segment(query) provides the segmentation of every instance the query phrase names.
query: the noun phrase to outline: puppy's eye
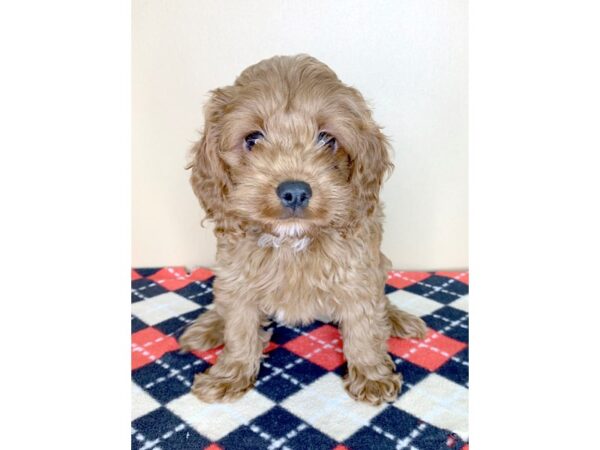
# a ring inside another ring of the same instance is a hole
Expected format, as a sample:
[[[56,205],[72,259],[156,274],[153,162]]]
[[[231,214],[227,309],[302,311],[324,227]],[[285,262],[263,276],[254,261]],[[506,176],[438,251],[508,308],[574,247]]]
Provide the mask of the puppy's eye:
[[[317,138],[317,145],[320,147],[324,146],[328,147],[332,150],[335,151],[337,148],[337,143],[336,139],[333,136],[326,132],[320,132]]]
[[[251,151],[254,146],[259,141],[264,138],[264,135],[259,131],[255,131],[247,135],[244,139],[244,145],[246,150]]]

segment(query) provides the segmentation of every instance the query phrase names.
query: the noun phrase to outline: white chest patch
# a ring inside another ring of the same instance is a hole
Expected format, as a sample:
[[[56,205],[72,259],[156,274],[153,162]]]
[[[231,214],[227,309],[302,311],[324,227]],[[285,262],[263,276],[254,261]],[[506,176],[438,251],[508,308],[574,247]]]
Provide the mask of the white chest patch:
[[[276,236],[272,234],[267,233],[263,233],[258,239],[258,243],[259,247],[271,247],[278,248],[284,246],[288,246],[294,250],[292,251],[299,252],[304,250],[307,248],[311,241],[310,237],[294,238],[287,236]]]

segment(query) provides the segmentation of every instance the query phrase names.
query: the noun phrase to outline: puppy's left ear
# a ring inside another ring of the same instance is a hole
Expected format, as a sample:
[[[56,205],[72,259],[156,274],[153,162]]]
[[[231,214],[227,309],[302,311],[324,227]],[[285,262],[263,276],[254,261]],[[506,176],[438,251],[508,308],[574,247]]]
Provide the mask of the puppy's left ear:
[[[355,197],[359,201],[363,214],[370,215],[375,211],[379,201],[379,194],[383,183],[387,175],[390,174],[394,167],[390,157],[390,147],[388,141],[381,131],[378,125],[369,119],[362,127],[357,140],[358,144],[352,163],[353,168],[351,178],[352,186],[355,193]]]

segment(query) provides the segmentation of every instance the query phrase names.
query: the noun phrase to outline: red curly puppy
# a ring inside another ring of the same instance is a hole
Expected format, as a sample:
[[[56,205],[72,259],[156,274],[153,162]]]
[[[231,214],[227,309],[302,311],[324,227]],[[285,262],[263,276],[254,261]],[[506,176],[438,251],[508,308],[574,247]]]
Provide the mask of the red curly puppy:
[[[191,184],[209,219],[213,220],[218,241],[214,309],[201,315],[179,339],[183,350],[205,350],[224,343],[225,347],[216,364],[204,373],[197,374],[192,388],[195,395],[207,402],[234,400],[252,387],[258,374],[263,349],[270,337],[263,327],[270,317],[289,325],[306,324],[324,316],[339,324],[349,371],[343,385],[353,398],[375,404],[396,399],[402,382],[387,351],[386,341],[391,336],[423,338],[426,330],[423,320],[394,308],[383,292],[389,261],[380,251],[383,218],[379,194],[384,177],[392,168],[386,140],[360,93],[342,83],[330,68],[312,57],[300,55],[291,57],[275,57],[246,68],[232,86],[214,90],[205,110],[205,124],[203,136],[193,149]]]

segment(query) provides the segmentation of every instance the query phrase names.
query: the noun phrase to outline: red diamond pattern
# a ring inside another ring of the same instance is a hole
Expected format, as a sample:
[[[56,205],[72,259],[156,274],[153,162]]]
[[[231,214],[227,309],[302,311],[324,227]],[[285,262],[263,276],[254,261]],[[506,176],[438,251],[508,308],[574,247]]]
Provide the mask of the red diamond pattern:
[[[342,340],[338,329],[330,325],[324,325],[306,334],[298,337],[286,343],[283,347],[294,353],[330,371],[334,370],[344,363],[345,359],[342,352]]]
[[[163,356],[167,352],[179,349],[179,345],[174,337],[165,335],[154,327],[148,327],[131,335],[132,343],[132,370],[133,370],[148,364]]]
[[[224,346],[222,345],[212,349],[204,351],[192,351],[191,353],[207,362],[212,365],[214,365],[218,359],[218,356],[221,352]],[[267,353],[273,350],[278,347],[278,344],[270,341],[263,351],[263,353]]]
[[[435,371],[451,358],[454,355],[464,349],[467,345],[464,343],[448,337],[435,331],[430,329],[425,339],[420,341],[412,339],[402,339],[393,337],[388,340],[388,350],[393,354],[405,360],[407,360],[430,371]]]
[[[173,291],[182,288],[195,281],[203,281],[213,276],[213,272],[209,270],[200,268],[188,274],[185,268],[181,267],[171,267],[167,268],[163,268],[148,278],[154,281],[166,289]]]
[[[207,350],[203,351],[195,350],[191,352],[191,353],[207,362],[212,365],[216,363],[218,356],[221,352],[224,346],[220,344],[220,346]]]
[[[409,286],[421,281],[431,276],[431,274],[427,272],[410,272],[396,271],[388,272],[388,279],[386,283],[399,289],[402,289]]]
[[[191,278],[196,281],[204,281],[214,276],[214,272],[210,270],[203,268],[199,268],[195,270],[190,274]]]

